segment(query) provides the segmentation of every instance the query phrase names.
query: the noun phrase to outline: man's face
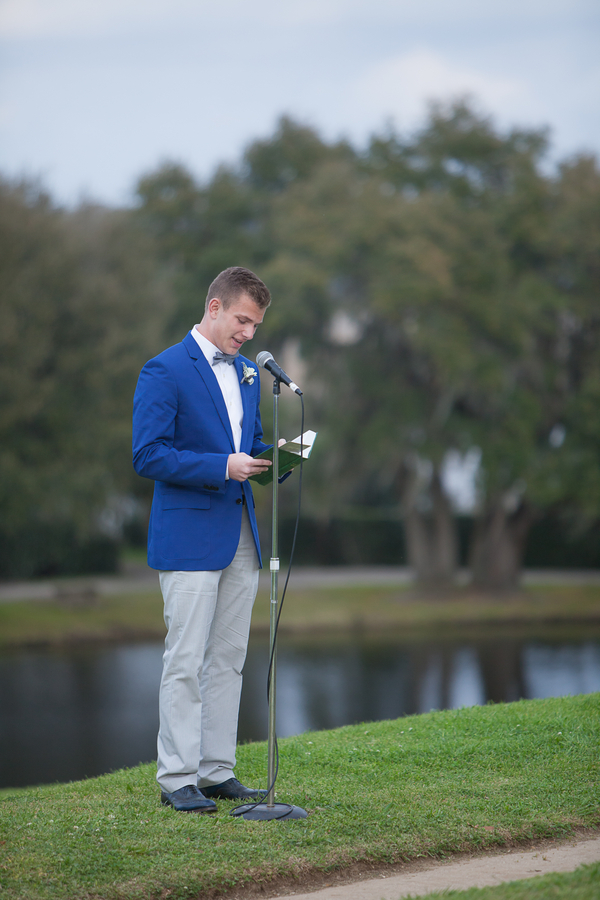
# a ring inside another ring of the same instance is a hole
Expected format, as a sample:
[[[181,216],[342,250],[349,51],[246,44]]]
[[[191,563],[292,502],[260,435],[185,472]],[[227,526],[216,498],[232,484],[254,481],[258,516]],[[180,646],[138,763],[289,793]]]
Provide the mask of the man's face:
[[[210,300],[207,313],[207,332],[206,337],[223,352],[229,354],[234,354],[238,352],[246,341],[252,339],[257,327],[263,321],[265,310],[260,309],[251,297],[243,293],[237,300],[233,301],[229,307],[224,308],[222,302],[216,298]]]

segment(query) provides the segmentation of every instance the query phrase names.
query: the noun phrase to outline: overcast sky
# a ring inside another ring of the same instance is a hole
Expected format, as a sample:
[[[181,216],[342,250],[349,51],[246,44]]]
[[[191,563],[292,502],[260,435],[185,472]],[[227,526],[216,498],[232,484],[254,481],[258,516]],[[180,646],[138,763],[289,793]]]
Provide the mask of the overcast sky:
[[[600,153],[600,3],[596,0],[252,0],[5,0],[0,0],[0,174],[40,176],[59,201],[71,203],[84,196],[112,203],[129,203],[136,178],[166,159],[182,161],[200,178],[208,177],[220,161],[236,162],[248,141],[271,134],[278,116],[286,113],[319,129],[327,139],[344,135],[359,145],[391,120],[400,131],[411,131],[423,121],[428,99],[444,99],[470,92],[499,125],[551,126],[555,158],[586,150]]]

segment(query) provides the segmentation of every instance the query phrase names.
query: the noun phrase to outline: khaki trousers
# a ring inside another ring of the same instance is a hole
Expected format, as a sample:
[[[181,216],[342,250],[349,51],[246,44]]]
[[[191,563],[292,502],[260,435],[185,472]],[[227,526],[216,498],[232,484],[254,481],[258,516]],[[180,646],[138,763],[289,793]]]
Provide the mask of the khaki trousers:
[[[164,602],[164,615],[167,632],[159,697],[159,724],[157,780],[164,791],[172,792],[188,784],[196,784],[200,787],[222,783],[233,776],[243,667],[246,655],[252,609],[258,586],[258,560],[247,511],[244,507],[239,545],[233,561],[226,569],[214,571],[162,571],[159,576]]]

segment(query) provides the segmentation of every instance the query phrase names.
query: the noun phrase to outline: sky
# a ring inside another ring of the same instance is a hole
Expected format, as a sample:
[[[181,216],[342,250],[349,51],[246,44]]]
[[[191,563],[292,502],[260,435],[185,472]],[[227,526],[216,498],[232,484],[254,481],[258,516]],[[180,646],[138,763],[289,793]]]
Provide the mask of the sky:
[[[423,124],[430,100],[447,101],[469,93],[480,112],[491,115],[499,128],[550,126],[554,161],[581,151],[600,154],[600,2],[591,0],[252,0],[0,0],[0,175],[39,178],[59,203],[72,204],[84,199],[119,205],[132,203],[136,179],[168,160],[185,164],[199,180],[208,179],[219,163],[236,164],[248,143],[271,135],[282,113],[316,128],[325,139],[348,138],[358,147],[390,125],[407,135]]]

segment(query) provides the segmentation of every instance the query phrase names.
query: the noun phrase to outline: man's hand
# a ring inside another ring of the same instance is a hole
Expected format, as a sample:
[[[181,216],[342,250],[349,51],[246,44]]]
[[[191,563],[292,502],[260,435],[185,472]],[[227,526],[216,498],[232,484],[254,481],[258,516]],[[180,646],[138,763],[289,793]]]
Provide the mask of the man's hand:
[[[256,459],[244,453],[229,454],[228,461],[228,468],[229,478],[241,482],[247,480],[250,476],[260,474],[266,471],[272,464],[271,460],[263,459]]]

